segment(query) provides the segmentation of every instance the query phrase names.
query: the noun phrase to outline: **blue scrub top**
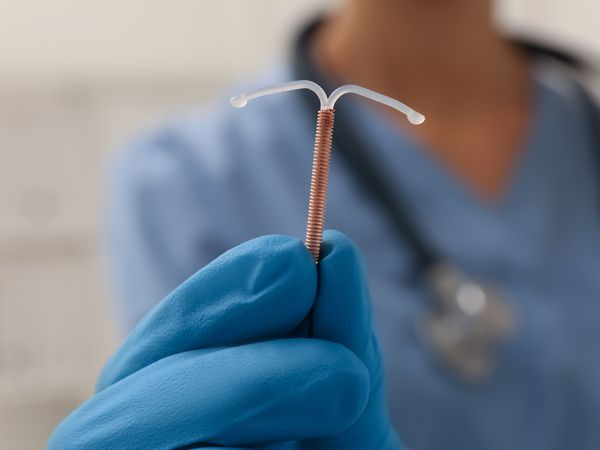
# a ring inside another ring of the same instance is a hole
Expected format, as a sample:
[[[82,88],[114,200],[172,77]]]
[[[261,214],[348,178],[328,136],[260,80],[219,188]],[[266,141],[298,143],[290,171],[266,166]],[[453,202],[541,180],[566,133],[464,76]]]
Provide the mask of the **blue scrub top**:
[[[516,335],[493,351],[496,368],[490,378],[475,384],[460,383],[439,365],[418,332],[429,301],[427,292],[407,280],[414,260],[410,243],[397,236],[388,216],[372,203],[333,149],[326,227],[342,230],[361,247],[366,260],[377,329],[383,349],[392,419],[403,440],[414,450],[598,450],[600,446],[600,199],[599,168],[585,112],[568,76],[552,65],[539,63],[532,74],[535,94],[535,120],[505,196],[493,205],[479,199],[429,151],[409,137],[368,104],[349,98],[339,105],[349,111],[357,132],[371,143],[369,150],[389,172],[388,180],[408,200],[406,207],[425,239],[438,254],[473,275],[491,281],[503,290],[519,318]],[[126,152],[119,154],[110,176],[110,254],[124,327],[128,331],[169,291],[220,253],[248,239],[270,233],[304,237],[315,119],[307,110],[301,97],[311,93],[293,92],[259,99],[240,111],[230,107],[225,98],[209,111],[182,116],[134,141]],[[230,93],[293,79],[289,66],[282,66]]]

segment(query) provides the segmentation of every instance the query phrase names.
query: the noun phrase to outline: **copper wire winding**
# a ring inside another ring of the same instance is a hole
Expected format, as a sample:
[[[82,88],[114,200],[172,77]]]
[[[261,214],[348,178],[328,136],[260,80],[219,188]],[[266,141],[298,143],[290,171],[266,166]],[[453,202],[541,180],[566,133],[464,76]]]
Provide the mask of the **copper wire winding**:
[[[324,225],[328,182],[332,140],[334,121],[334,108],[319,109],[317,120],[310,191],[307,224],[305,244],[309,250],[315,262],[318,263],[319,258]]]

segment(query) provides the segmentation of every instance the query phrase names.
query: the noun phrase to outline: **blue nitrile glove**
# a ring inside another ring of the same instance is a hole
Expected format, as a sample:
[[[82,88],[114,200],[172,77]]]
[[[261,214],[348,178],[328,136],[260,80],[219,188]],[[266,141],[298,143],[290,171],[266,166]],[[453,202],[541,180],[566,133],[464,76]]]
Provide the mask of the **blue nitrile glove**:
[[[359,260],[351,243],[339,233],[329,233],[320,265],[319,291],[315,298],[317,283],[315,266],[303,244],[292,238],[273,236],[256,239],[227,252],[188,280],[161,303],[142,321],[108,363],[100,378],[97,394],[68,417],[56,430],[50,440],[49,449],[155,449],[229,447],[381,450],[399,448],[387,419],[381,385],[381,365],[370,325],[368,299]],[[313,325],[315,338],[291,338],[314,305]]]
[[[318,291],[312,314],[312,337],[338,343],[351,350],[363,362],[369,373],[369,399],[363,412],[354,424],[342,433],[325,439],[316,439],[302,443],[301,449],[366,450],[398,450],[403,448],[389,420],[384,382],[382,361],[377,340],[373,330],[370,296],[362,257],[358,248],[348,237],[338,231],[326,231],[321,252],[322,256],[318,266]]]

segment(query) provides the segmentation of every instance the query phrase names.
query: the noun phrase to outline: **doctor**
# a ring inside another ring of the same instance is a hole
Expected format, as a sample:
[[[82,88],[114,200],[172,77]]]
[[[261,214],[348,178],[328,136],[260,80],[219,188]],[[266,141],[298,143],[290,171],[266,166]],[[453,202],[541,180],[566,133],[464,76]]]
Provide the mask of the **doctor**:
[[[299,240],[271,236],[244,243],[193,275],[221,252],[264,233],[303,236],[308,190],[315,111],[307,94],[298,92],[260,99],[241,112],[222,102],[222,108],[178,119],[139,139],[120,158],[112,174],[111,249],[124,326],[132,333],[104,370],[96,396],[69,417],[55,432],[51,448],[183,448],[221,446],[253,448],[402,449],[395,432],[413,450],[597,450],[600,445],[600,326],[600,153],[596,107],[572,74],[551,52],[513,41],[497,32],[492,19],[493,1],[347,0],[334,14],[307,27],[299,37],[290,59],[232,92],[295,79],[311,79],[329,88],[352,82],[400,99],[428,115],[425,126],[408,129],[396,114],[349,97],[338,105],[328,206],[328,227],[343,230],[364,253],[365,272],[356,246],[341,233],[328,233],[318,274]],[[423,275],[434,262],[448,262],[470,277],[494,287],[514,322],[512,331],[485,349],[489,364],[475,376],[466,377],[432,343],[427,324],[437,303]],[[374,330],[380,342],[381,358],[371,325],[367,278],[372,298]]]

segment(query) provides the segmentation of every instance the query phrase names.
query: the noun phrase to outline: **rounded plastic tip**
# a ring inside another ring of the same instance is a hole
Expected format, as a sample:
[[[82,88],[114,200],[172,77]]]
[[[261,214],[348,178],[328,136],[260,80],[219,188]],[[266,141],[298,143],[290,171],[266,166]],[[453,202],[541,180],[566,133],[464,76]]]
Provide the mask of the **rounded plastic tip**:
[[[425,122],[425,117],[424,115],[413,110],[408,115],[408,120],[411,124],[415,125],[419,125]]]
[[[231,97],[229,101],[232,106],[236,108],[243,108],[247,103],[247,99],[243,96],[234,96],[236,97]]]

